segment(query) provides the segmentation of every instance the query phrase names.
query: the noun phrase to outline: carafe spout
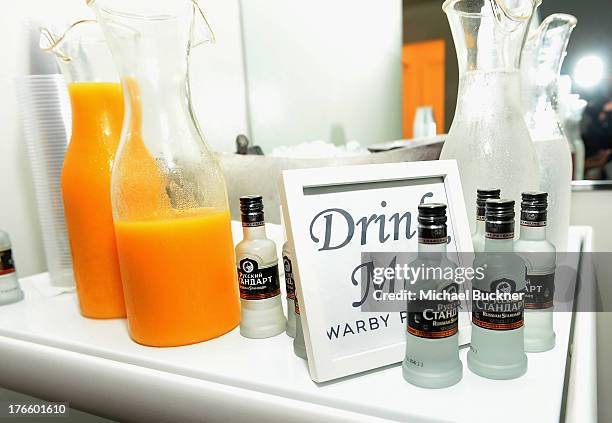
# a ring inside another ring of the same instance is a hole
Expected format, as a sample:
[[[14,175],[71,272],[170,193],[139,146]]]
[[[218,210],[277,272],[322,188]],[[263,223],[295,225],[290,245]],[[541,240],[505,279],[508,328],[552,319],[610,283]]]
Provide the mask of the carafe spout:
[[[541,0],[446,0],[443,5],[443,9],[448,18],[456,49],[460,73],[471,71],[519,71],[521,53],[532,17]]]
[[[97,17],[102,13],[112,13],[112,11],[122,11],[123,18],[138,17],[145,19],[151,19],[168,18],[174,16],[184,16],[186,13],[185,7],[191,7],[191,22],[190,45],[191,48],[207,43],[215,43],[215,35],[204,13],[197,0],[170,1],[164,0],[131,0],[127,6],[123,0],[86,0],[86,4],[93,9]]]
[[[118,81],[116,70],[103,34],[96,20],[80,20],[72,24],[62,32],[57,32],[44,26],[40,30],[39,48],[43,51],[53,54],[64,77],[68,83],[75,82],[101,82]]]
[[[537,7],[541,4],[541,0],[488,0],[489,4],[498,23],[502,29],[508,32],[513,32],[520,29],[530,22]]]
[[[207,43],[215,43],[215,36],[213,30],[197,0],[191,0],[192,2],[194,12],[193,17],[191,40],[192,47]]]
[[[554,14],[547,17],[538,28],[532,31],[527,40],[523,49],[521,64],[522,86],[522,98],[525,117],[534,139],[552,138],[552,134],[559,134],[563,132],[557,116],[558,110],[558,78],[571,33],[577,22],[575,16],[564,14]]]
[[[66,48],[66,43],[70,43],[71,38],[76,37],[76,33],[86,25],[95,24],[95,20],[81,20],[71,24],[63,33],[59,34],[49,28],[43,27],[40,28],[39,48],[43,51],[53,53],[57,59],[66,62],[73,60],[73,58]]]
[[[532,68],[537,74],[536,82],[540,85],[544,85],[550,83],[552,79],[556,79],[560,70],[570,36],[578,20],[572,15],[558,13],[550,15],[546,18],[537,29],[530,34],[524,48],[524,63],[523,67]]]

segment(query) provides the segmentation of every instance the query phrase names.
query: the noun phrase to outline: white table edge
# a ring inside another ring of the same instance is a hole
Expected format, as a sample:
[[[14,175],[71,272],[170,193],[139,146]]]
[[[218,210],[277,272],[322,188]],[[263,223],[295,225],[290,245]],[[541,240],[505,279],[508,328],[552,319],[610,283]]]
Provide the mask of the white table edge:
[[[207,421],[276,421],[290,415],[292,421],[324,421],[328,422],[365,421],[386,421],[372,415],[252,390],[216,382],[181,375],[72,351],[6,336],[0,336],[0,348],[4,365],[0,384],[8,388],[48,400],[63,401],[69,398],[72,406],[99,415],[117,419],[168,421],[201,421],[204,415]],[[597,413],[595,313],[575,313],[574,332],[569,351],[570,364],[565,403],[565,417],[567,422],[597,422]],[[592,244],[592,228],[577,226],[587,250]],[[592,267],[582,266],[581,273],[592,271]],[[151,396],[158,396],[158,401],[151,401]]]
[[[63,402],[70,398],[70,407],[108,418],[135,421],[203,421],[204,415],[209,422],[246,421],[278,421],[278,415],[291,416],[291,421],[300,422],[322,421],[329,422],[352,422],[359,421],[378,422],[389,421],[373,416],[288,398],[280,398],[275,395],[157,370],[7,337],[0,336],[4,366],[3,383],[4,387],[46,400]],[[30,377],[23,377],[26,370]],[[158,398],[151,402],[151,396]]]
[[[573,334],[569,348],[570,362],[569,377],[567,383],[567,389],[565,422],[571,423],[598,422],[597,387],[597,313],[583,311],[574,313]],[[594,266],[591,255],[582,255],[580,267],[580,281],[595,281],[595,275]],[[591,289],[585,291],[579,289],[576,300],[580,310],[594,310],[595,304],[595,291]],[[593,228],[586,226],[577,226],[583,233],[582,253],[592,253],[593,237]],[[590,383],[580,383],[585,380]]]

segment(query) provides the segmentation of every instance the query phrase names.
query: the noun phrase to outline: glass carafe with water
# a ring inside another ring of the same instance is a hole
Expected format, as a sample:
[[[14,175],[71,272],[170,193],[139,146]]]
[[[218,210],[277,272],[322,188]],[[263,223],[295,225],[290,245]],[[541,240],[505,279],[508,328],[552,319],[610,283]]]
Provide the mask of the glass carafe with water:
[[[585,146],[582,138],[580,125],[584,111],[588,103],[586,100],[580,98],[578,94],[569,94],[566,98],[562,112],[560,114],[560,118],[563,124],[564,131],[570,143],[570,148],[572,152],[573,179],[578,180],[584,179]]]
[[[441,159],[457,159],[468,216],[475,216],[477,188],[485,185],[500,188],[502,197],[513,199],[519,205],[521,192],[539,189],[539,175],[537,157],[523,115],[520,98],[521,92],[520,63],[521,52],[531,20],[540,0],[446,0],[442,8],[447,15],[456,48],[459,70],[459,85],[455,115],[441,154]],[[475,229],[475,218],[470,218],[472,233]]]
[[[547,17],[537,29],[530,34],[524,47],[521,65],[524,110],[526,122],[537,153],[540,173],[540,189],[548,193],[549,208],[547,238],[555,246],[557,251],[566,251],[570,216],[572,168],[570,146],[559,119],[558,100],[558,85],[559,73],[571,32],[576,24],[576,17],[564,14],[554,14]]]
[[[112,174],[111,194],[121,273],[124,287],[129,328],[132,338],[142,344],[156,346],[176,346],[204,341],[221,335],[235,328],[239,321],[239,300],[227,194],[223,175],[213,153],[205,143],[191,107],[188,72],[189,58],[194,46],[213,37],[195,0],[90,0],[89,4],[93,9],[118,66],[127,98],[122,136]]]

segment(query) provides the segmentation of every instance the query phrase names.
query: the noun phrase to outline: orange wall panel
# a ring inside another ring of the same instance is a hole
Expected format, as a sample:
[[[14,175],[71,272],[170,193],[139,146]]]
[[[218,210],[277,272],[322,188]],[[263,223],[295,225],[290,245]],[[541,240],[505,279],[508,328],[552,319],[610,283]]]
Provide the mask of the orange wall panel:
[[[403,109],[403,132],[404,138],[413,138],[413,122],[417,106],[432,106],[439,134],[444,131],[444,108],[445,92],[444,88],[445,56],[445,43],[443,39],[438,39],[405,44],[403,48],[403,91],[402,95]]]

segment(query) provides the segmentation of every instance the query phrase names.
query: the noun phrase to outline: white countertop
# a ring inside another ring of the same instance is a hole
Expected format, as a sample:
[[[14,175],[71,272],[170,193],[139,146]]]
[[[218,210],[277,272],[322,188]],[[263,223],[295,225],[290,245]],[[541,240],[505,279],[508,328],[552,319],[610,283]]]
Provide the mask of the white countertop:
[[[558,422],[563,406],[563,389],[573,313],[555,313],[553,320],[558,344],[548,353],[528,354],[529,369],[523,377],[508,381],[495,381],[476,376],[467,369],[465,347],[459,352],[464,365],[464,379],[453,387],[437,390],[428,390],[412,386],[403,380],[399,364],[337,381],[318,385],[310,380],[305,362],[293,354],[291,338],[283,334],[270,339],[254,340],[241,337],[237,329],[220,338],[192,346],[160,349],[141,346],[131,341],[124,320],[98,321],[84,318],[79,314],[75,293],[48,296],[44,287],[48,282],[47,273],[20,279],[27,298],[23,302],[0,307],[0,386],[51,400],[71,402],[71,406],[100,415],[121,420],[187,421],[374,421],[378,420],[484,422]],[[574,386],[593,385],[594,321],[581,319],[581,337],[574,336],[573,355],[581,357],[584,371],[571,375]],[[573,407],[593,407],[592,397],[595,387],[586,393],[574,391],[573,386],[568,390],[567,404]],[[590,239],[590,227],[573,227],[570,234],[570,244],[576,247]],[[572,409],[566,412],[569,418],[573,413],[587,421],[584,411]]]

